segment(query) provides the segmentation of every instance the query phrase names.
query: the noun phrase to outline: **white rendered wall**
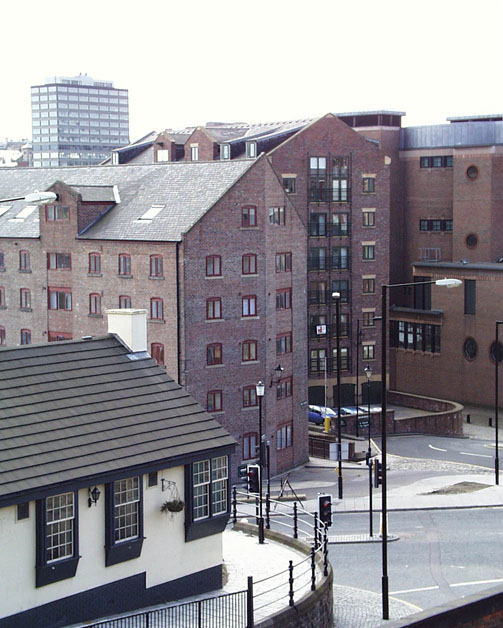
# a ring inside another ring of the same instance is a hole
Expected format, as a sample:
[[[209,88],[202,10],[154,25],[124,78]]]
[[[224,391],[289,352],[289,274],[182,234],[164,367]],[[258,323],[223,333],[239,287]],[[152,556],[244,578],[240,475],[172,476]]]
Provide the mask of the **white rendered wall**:
[[[1,562],[0,617],[4,617],[90,589],[141,573],[146,572],[147,588],[171,581],[205,569],[221,565],[223,561],[221,533],[186,543],[184,527],[185,511],[171,515],[159,512],[162,503],[169,498],[169,490],[162,491],[162,479],[175,481],[181,498],[184,499],[184,471],[183,466],[158,472],[158,486],[147,488],[148,475],[143,475],[144,521],[144,539],[141,557],[105,568],[105,510],[104,485],[97,485],[101,492],[97,506],[88,507],[88,490],[79,490],[79,553],[81,557],[74,577],[38,588],[35,587],[36,536],[35,521],[35,503],[30,501],[30,518],[16,522],[17,507],[0,508],[0,556]]]

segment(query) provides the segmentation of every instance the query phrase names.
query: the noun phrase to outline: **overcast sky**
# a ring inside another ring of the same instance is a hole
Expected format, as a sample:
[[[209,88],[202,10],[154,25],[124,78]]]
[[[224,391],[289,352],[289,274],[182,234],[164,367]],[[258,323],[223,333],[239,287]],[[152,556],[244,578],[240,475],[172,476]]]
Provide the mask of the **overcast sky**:
[[[271,121],[317,117],[326,113],[384,109],[407,112],[403,125],[443,123],[448,116],[503,113],[503,0],[334,0],[161,0],[85,0],[28,0],[24,2],[5,0],[2,4],[1,53],[0,138],[31,138],[30,86],[44,83],[47,77],[86,73],[95,79],[113,80],[116,87],[129,89],[130,135],[132,141],[152,130],[202,124],[208,121]]]

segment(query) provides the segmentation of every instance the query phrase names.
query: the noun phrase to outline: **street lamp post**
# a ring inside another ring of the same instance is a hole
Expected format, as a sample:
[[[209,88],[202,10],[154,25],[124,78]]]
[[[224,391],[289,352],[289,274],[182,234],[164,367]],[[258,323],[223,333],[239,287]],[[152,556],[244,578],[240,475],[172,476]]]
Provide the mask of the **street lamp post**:
[[[498,408],[499,404],[499,392],[498,371],[500,354],[499,351],[499,325],[503,323],[503,321],[495,321],[495,356],[494,354],[495,361],[495,406],[494,410],[495,416],[495,455],[494,459],[495,479],[495,484],[499,486],[499,412]]]
[[[0,199],[0,203],[7,202],[12,202],[20,200],[24,200],[29,203],[32,203],[36,205],[41,205],[53,202],[57,199],[57,195],[52,192],[42,192],[36,191],[36,192],[21,196],[3,199]]]
[[[386,423],[386,416],[387,412],[386,401],[386,377],[387,355],[387,290],[391,288],[434,284],[439,286],[454,287],[461,285],[462,281],[457,279],[447,278],[437,280],[385,285],[381,285],[381,312],[382,316],[381,359],[381,436],[382,480],[382,492],[381,496],[382,502],[382,602],[383,620],[389,619],[389,595],[387,553],[387,475],[386,469],[387,463],[387,447],[386,438],[387,434]]]
[[[367,395],[368,417],[368,450],[367,459],[370,460],[371,454],[371,436],[370,413],[370,382],[373,372],[370,364],[368,364],[364,369],[365,374],[367,379]]]
[[[335,300],[336,308],[336,374],[337,396],[337,424],[338,460],[338,497],[341,501],[343,498],[342,458],[342,444],[341,421],[341,393],[340,370],[340,292],[333,292],[331,297]]]
[[[259,435],[258,433],[259,440],[259,493],[259,543],[264,544],[264,531],[263,508],[262,499],[263,501],[263,443],[262,420],[262,402],[264,395],[265,387],[262,381],[259,381],[256,385],[256,393],[258,398],[259,408]]]
[[[359,436],[359,357],[361,341],[361,336],[362,332],[360,330],[360,319],[357,319],[357,324],[356,347],[356,422],[355,433],[358,438]]]

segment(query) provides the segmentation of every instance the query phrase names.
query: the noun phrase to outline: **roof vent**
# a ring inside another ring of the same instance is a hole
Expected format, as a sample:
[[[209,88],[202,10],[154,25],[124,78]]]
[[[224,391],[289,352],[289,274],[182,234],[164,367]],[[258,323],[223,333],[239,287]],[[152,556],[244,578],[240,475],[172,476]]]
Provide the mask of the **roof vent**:
[[[468,260],[464,258],[460,260],[460,263],[463,264],[468,264]]]
[[[90,340],[94,337],[90,335],[86,335],[88,336],[84,336],[83,335],[82,340]]]
[[[499,257],[497,260],[497,263],[503,263],[503,257]]]

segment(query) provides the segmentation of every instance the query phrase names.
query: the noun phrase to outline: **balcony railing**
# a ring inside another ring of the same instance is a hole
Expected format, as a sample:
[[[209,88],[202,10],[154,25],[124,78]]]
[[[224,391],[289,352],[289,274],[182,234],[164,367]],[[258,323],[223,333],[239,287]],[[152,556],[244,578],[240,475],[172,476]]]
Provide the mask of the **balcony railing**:
[[[324,375],[325,371],[325,358],[309,358],[308,365],[309,375]],[[326,358],[326,364],[327,374],[332,374],[337,372],[337,361],[335,357]],[[341,356],[341,372],[350,370],[350,362],[349,357]]]
[[[350,231],[349,224],[330,224],[314,222],[309,222],[309,233],[310,237],[326,237],[330,236],[339,237],[346,237],[350,235]]]
[[[349,202],[351,199],[351,193],[350,189],[344,190],[340,190],[329,188],[315,188],[311,187],[308,191],[308,197],[310,202]]]
[[[309,338],[314,339],[318,338],[319,339],[328,337],[336,337],[336,324],[318,324],[320,325],[310,324],[309,327]],[[349,331],[349,323],[340,323],[340,338],[348,337]]]

